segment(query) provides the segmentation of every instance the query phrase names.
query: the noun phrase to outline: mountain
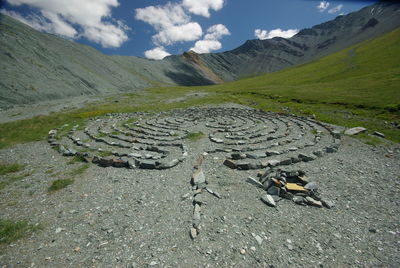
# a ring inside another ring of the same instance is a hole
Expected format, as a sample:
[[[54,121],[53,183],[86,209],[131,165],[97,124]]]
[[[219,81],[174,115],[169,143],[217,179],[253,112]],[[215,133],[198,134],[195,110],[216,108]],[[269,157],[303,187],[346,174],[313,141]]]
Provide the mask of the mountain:
[[[338,51],[365,40],[371,39],[393,30],[400,26],[400,6],[398,3],[381,2],[344,16],[338,16],[333,20],[320,24],[308,29],[303,29],[296,35],[289,39],[281,38],[277,37],[272,39],[264,40],[249,40],[239,47],[231,51],[221,53],[209,54],[204,54],[200,56],[203,64],[213,71],[215,75],[226,81],[231,81],[243,77],[257,75],[268,72],[274,72],[295,65],[303,64]]]
[[[5,15],[0,15],[0,96],[0,107],[6,107],[14,104],[31,103],[52,99],[59,99],[82,95],[115,94],[119,92],[130,92],[147,87],[171,85],[206,85],[217,84],[238,79],[242,77],[277,71],[288,67],[306,63],[338,51],[355,44],[384,34],[400,26],[400,4],[380,2],[356,12],[344,16],[340,16],[333,20],[301,31],[291,39],[277,38],[266,40],[250,40],[234,50],[216,54],[197,54],[193,52],[186,52],[181,55],[168,56],[164,60],[158,61],[126,56],[105,55],[94,49],[53,35],[39,32]]]

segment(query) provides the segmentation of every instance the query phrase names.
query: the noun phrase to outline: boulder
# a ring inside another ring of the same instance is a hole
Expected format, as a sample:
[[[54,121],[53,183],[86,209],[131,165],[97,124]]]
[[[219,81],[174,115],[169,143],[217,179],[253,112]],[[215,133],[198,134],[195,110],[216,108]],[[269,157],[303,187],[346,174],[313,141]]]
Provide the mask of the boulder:
[[[349,135],[355,135],[361,133],[366,132],[367,129],[363,127],[356,127],[348,129],[344,132],[344,134]]]

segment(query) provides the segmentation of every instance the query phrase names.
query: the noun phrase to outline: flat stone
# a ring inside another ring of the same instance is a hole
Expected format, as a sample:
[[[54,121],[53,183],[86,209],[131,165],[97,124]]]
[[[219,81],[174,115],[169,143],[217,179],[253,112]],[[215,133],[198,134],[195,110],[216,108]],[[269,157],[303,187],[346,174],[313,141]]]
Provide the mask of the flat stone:
[[[303,187],[307,190],[317,190],[318,188],[318,186],[316,182],[312,181],[313,182],[309,182]]]
[[[337,148],[336,148],[332,146],[333,147],[326,147],[325,149],[327,153],[333,153],[337,152]]]
[[[157,167],[157,165],[155,161],[143,160],[137,162],[140,164],[138,166],[137,164],[135,165],[142,169],[156,169]]]
[[[328,200],[322,199],[321,202],[323,206],[329,209],[333,207],[334,207],[334,203]]]
[[[319,207],[322,207],[323,206],[321,201],[318,201],[308,196],[304,199],[306,199],[308,205]]]
[[[197,236],[197,229],[193,227],[191,227],[190,233],[190,237],[193,239],[195,239]]]
[[[268,194],[264,194],[261,198],[262,201],[268,205],[274,207],[276,207],[276,204],[272,196]]]
[[[232,159],[237,160],[244,159],[246,158],[246,154],[240,153],[232,153],[231,155]]]
[[[236,165],[237,169],[242,170],[247,170],[251,169],[251,164],[246,162],[238,162],[240,163],[236,163]]]
[[[264,188],[263,184],[259,181],[258,180],[251,177],[248,177],[246,181],[260,188]]]
[[[292,159],[288,158],[290,159],[287,159],[281,160],[279,164],[282,165],[291,165],[292,163]]]
[[[193,185],[198,185],[206,182],[206,179],[204,173],[201,168],[197,170],[193,173],[192,177],[192,181]]]
[[[116,167],[127,167],[128,162],[121,159],[113,159],[113,166]]]
[[[315,160],[317,158],[316,156],[312,154],[307,154],[301,153],[297,156],[301,159],[303,160],[301,161],[307,162]]]
[[[301,196],[294,196],[293,199],[292,199],[294,203],[301,205],[304,205],[308,202]]]
[[[279,155],[280,153],[281,152],[271,150],[267,150],[266,153],[267,156]]]
[[[258,159],[266,157],[266,154],[264,153],[249,153],[251,154],[246,154],[246,157],[252,159]]]
[[[279,196],[280,194],[280,188],[273,185],[269,187],[267,191],[268,194],[274,196]]]
[[[361,133],[366,132],[367,129],[363,127],[356,127],[348,129],[344,132],[344,134],[349,135],[355,135]]]
[[[383,133],[375,131],[373,134],[373,135],[383,138],[385,138],[385,135]]]
[[[280,161],[278,160],[272,159],[267,161],[268,165],[268,166],[273,167],[277,166],[278,164],[279,166]]]
[[[206,205],[207,203],[207,202],[204,197],[204,195],[203,195],[199,193],[200,194],[198,194],[195,196],[193,201],[197,204],[202,205]]]
[[[99,165],[103,167],[108,167],[113,166],[114,160],[115,159],[111,156],[107,156],[109,157],[104,157],[99,159],[98,162]]]
[[[228,159],[226,159],[223,163],[224,165],[232,169],[236,169],[236,163]]]

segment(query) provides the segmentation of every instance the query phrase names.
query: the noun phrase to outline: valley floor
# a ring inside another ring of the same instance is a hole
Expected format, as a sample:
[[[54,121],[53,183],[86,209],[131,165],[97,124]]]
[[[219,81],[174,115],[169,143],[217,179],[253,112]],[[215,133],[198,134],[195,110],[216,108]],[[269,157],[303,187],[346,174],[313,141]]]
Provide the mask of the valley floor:
[[[256,178],[257,170],[233,170],[222,164],[226,157],[226,153],[220,152],[206,155],[203,167],[210,188],[220,193],[221,200],[211,195],[206,196],[207,205],[202,206],[202,227],[198,237],[192,241],[189,235],[193,210],[192,199],[183,197],[192,191],[190,183],[194,165],[208,143],[207,137],[194,141],[186,141],[188,148],[188,157],[179,165],[167,170],[130,169],[109,167],[105,168],[90,164],[76,163],[61,155],[44,141],[23,144],[0,150],[0,161],[24,164],[25,177],[8,185],[0,191],[1,219],[26,220],[32,224],[40,226],[40,230],[11,244],[0,244],[0,267],[220,267],[399,267],[400,220],[400,146],[391,144],[373,147],[350,137],[344,136],[338,152],[327,154],[313,161],[293,164],[290,168],[304,170],[309,178],[318,183],[323,196],[334,202],[335,206],[331,209],[297,205],[289,200],[280,200],[276,208],[266,206],[260,199],[264,191],[245,181],[250,176]],[[75,170],[75,183],[59,191],[48,193],[48,186],[57,178],[72,176]],[[233,107],[226,104],[218,107]]]

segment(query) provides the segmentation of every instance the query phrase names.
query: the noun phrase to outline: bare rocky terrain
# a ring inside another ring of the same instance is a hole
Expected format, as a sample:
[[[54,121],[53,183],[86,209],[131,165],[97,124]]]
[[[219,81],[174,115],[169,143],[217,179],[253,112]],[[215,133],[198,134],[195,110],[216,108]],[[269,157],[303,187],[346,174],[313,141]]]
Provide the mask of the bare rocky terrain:
[[[158,113],[111,114],[91,120],[84,126],[62,126],[50,133],[49,140],[20,145],[0,151],[0,161],[24,164],[26,177],[9,185],[0,191],[1,218],[27,221],[41,226],[41,230],[10,244],[0,244],[0,267],[283,267],[398,267],[400,263],[399,186],[400,164],[400,146],[388,142],[376,147],[364,144],[353,138],[338,134],[344,129],[305,118],[264,112],[237,105],[226,105],[202,107]],[[74,178],[74,183],[61,190],[49,193],[48,188],[55,179]],[[317,183],[304,187],[298,183],[299,191],[289,191],[290,180],[295,177]],[[271,191],[271,178],[276,179],[280,194]],[[263,202],[268,192],[277,206],[270,206]],[[71,160],[84,158],[88,163]]]

